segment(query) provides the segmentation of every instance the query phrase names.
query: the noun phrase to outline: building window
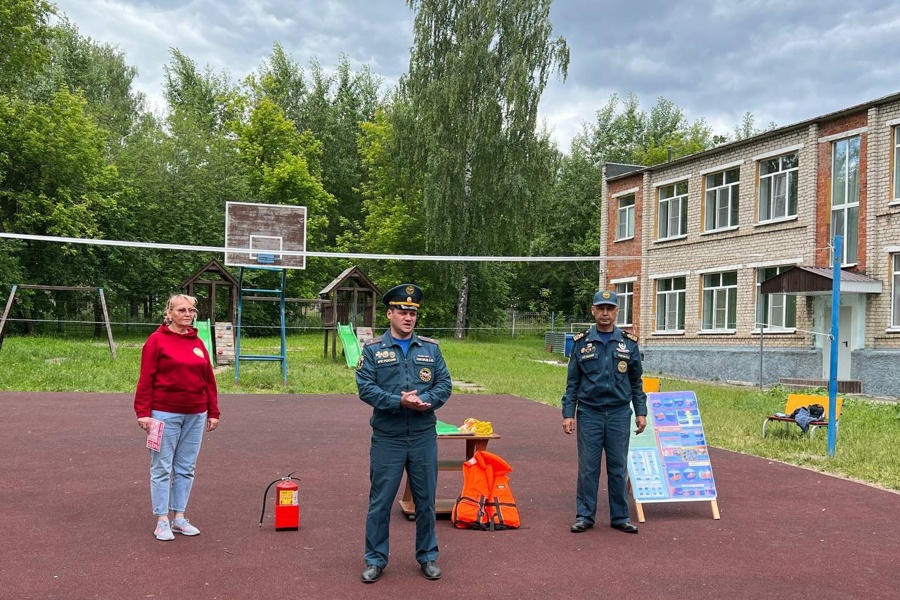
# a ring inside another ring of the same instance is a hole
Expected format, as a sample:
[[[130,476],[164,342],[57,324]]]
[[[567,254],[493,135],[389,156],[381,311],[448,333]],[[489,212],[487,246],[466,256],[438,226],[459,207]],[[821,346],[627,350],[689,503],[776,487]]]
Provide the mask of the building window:
[[[628,282],[626,283],[620,283],[616,284],[616,292],[618,299],[618,306],[619,308],[616,325],[620,326],[632,326],[634,322],[633,317],[634,282]]]
[[[798,170],[799,158],[797,152],[777,157],[760,161],[759,166],[760,179],[759,184],[759,221],[765,221],[779,219],[797,215],[798,195]]]
[[[739,168],[729,169],[729,170],[707,175],[705,179],[706,189],[705,216],[705,231],[711,231],[732,227],[736,227],[738,223],[739,203],[739,186],[740,172]]]
[[[687,213],[687,201],[688,187],[687,180],[670,185],[662,186],[658,189],[659,206],[658,237],[662,239],[686,235]]]
[[[893,254],[892,293],[892,317],[891,328],[900,328],[900,254]]]
[[[662,332],[683,331],[685,319],[685,299],[686,277],[675,277],[674,278],[660,279],[656,280],[656,330]]]
[[[839,235],[843,236],[843,254],[841,258],[842,264],[855,264],[857,260],[859,225],[859,180],[860,158],[860,138],[856,136],[848,139],[836,141],[833,145],[832,170],[832,202],[831,229],[832,237]]]
[[[792,266],[778,266],[774,267],[757,269],[757,280],[756,321],[755,329],[787,329],[796,327],[796,296],[783,294],[761,294],[761,284],[771,278],[788,270]]]
[[[900,127],[895,127],[893,131],[893,184],[893,199],[896,201],[900,201]]]
[[[701,331],[732,331],[736,329],[737,298],[737,275],[735,271],[721,273],[707,274],[703,276],[702,308],[702,318]]]
[[[616,239],[621,240],[633,238],[635,229],[635,195],[632,194],[619,199],[618,203],[617,220]]]

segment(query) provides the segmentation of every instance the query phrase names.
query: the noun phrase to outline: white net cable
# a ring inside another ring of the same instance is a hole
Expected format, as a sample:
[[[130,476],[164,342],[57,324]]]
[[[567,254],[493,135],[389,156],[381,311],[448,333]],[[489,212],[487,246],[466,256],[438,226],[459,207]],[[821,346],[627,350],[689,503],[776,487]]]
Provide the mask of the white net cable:
[[[615,260],[632,259],[641,257],[611,256],[569,256],[565,257],[527,256],[475,256],[431,255],[405,255],[358,253],[299,251],[282,250],[278,253],[287,256],[298,256],[330,258],[431,261],[436,262],[594,262],[602,260]],[[0,232],[0,239],[11,239],[35,241],[135,248],[144,248],[198,252],[207,252],[249,254],[259,251],[253,249],[187,245],[160,243],[65,237]]]

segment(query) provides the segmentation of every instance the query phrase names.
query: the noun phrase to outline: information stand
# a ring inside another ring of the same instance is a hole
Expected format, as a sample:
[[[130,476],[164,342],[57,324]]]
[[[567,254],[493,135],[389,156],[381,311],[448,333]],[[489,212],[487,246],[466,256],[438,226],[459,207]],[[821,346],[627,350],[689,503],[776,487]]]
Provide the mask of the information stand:
[[[629,486],[634,499],[639,523],[645,521],[642,504],[650,503],[703,501],[710,502],[714,519],[720,519],[716,498],[717,494],[706,441],[696,396],[692,391],[649,393],[647,427],[641,435],[631,434],[628,459]]]

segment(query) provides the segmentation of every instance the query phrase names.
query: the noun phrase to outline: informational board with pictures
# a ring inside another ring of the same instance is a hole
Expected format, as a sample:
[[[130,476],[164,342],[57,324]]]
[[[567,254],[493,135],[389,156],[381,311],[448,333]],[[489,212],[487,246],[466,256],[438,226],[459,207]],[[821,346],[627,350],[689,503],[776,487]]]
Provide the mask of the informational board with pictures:
[[[648,393],[647,428],[640,434],[631,433],[627,468],[630,481],[630,489],[635,501],[640,522],[644,521],[642,503],[697,501],[711,501],[714,519],[720,518],[716,502],[717,493],[697,399],[693,391]]]

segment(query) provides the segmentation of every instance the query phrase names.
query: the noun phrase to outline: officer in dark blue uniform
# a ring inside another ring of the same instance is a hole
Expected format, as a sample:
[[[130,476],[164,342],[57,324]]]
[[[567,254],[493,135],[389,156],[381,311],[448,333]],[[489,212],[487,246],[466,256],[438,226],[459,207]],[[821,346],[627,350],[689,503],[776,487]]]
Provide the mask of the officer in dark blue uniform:
[[[566,390],[562,400],[563,430],[568,434],[575,432],[577,419],[578,473],[576,504],[576,519],[570,530],[576,534],[594,527],[602,454],[606,452],[606,460],[611,527],[627,533],[638,533],[638,528],[630,522],[627,498],[627,459],[633,406],[637,433],[641,433],[646,426],[646,396],[643,390],[642,366],[637,337],[615,326],[618,310],[616,293],[611,291],[599,291],[594,295],[591,310],[596,324],[589,329],[574,336],[569,359]]]
[[[360,399],[374,408],[370,423],[373,429],[370,452],[370,490],[365,539],[365,566],[361,581],[368,583],[377,581],[388,562],[390,512],[405,470],[415,505],[416,539],[416,558],[426,579],[440,579],[442,570],[437,566],[438,544],[435,532],[435,500],[437,480],[437,444],[435,411],[447,401],[451,394],[451,379],[437,341],[413,333],[423,293],[419,286],[403,283],[383,295],[390,327],[381,337],[368,341],[364,347],[357,369],[356,378]]]

